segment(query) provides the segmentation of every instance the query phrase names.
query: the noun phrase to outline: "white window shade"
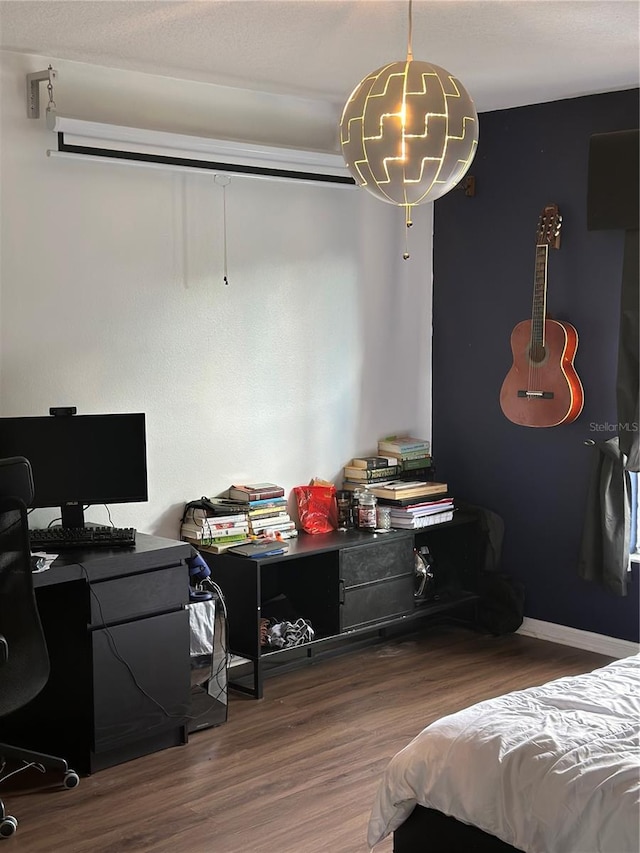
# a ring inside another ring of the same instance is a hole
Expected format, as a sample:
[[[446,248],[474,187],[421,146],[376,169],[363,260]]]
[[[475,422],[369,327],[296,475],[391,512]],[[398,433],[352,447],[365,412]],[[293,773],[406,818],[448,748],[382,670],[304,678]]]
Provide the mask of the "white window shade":
[[[354,182],[340,154],[259,145],[246,142],[210,139],[166,132],[93,122],[47,113],[48,128],[57,134],[58,148],[46,152],[51,156],[73,156],[85,159],[114,160],[162,168],[216,172],[222,174],[239,174],[258,178],[301,181],[307,183],[355,186]]]

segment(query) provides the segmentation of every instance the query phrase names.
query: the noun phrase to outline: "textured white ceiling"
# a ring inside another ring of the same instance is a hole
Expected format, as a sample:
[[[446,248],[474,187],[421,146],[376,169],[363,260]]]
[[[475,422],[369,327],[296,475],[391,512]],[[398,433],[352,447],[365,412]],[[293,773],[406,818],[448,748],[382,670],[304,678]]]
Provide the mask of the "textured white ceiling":
[[[363,76],[377,67],[406,56],[409,5],[407,0],[184,0],[0,0],[0,47],[4,49],[125,69],[262,90],[323,98],[342,104]],[[471,95],[479,112],[639,86],[639,0],[413,0],[413,57],[441,65],[460,79]]]

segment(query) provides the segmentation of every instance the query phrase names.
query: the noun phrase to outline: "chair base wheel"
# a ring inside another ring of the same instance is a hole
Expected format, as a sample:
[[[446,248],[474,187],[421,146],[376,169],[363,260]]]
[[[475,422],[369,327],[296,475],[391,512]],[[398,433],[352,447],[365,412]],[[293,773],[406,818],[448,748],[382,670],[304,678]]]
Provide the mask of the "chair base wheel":
[[[80,780],[78,774],[74,771],[70,769],[66,773],[63,780],[63,787],[69,789],[74,788],[78,785]]]
[[[16,818],[10,815],[6,815],[0,823],[0,838],[7,838],[12,836],[17,831],[18,822]]]

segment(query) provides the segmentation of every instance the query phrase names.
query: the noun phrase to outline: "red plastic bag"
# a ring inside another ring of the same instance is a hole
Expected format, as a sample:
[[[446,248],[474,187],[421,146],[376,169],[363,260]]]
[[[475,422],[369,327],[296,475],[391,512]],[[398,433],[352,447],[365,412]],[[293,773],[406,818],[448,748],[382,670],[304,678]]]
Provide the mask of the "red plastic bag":
[[[313,534],[326,533],[337,529],[337,513],[336,490],[334,485],[309,485],[294,487],[297,503],[300,525],[305,532]]]

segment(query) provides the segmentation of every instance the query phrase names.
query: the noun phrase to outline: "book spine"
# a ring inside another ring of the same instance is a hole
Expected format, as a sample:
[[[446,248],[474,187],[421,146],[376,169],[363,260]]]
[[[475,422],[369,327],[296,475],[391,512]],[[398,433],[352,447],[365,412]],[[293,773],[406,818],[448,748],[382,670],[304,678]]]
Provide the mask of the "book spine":
[[[294,526],[290,529],[283,530],[275,529],[266,529],[258,533],[252,535],[251,540],[260,542],[266,539],[277,540],[283,539],[281,540],[296,538],[299,532]]]
[[[396,520],[392,520],[392,527],[399,527],[405,529],[419,529],[444,523],[452,520],[454,515],[454,510],[418,517],[404,522],[400,522]]]
[[[284,488],[278,487],[271,489],[263,489],[255,491],[238,487],[231,487],[228,493],[231,498],[252,502],[254,501],[276,499],[284,496]]]
[[[265,530],[292,530],[297,525],[290,519],[283,518],[283,519],[269,523],[252,524],[251,528],[255,534]]]
[[[394,459],[397,464],[401,462],[416,459],[426,460],[427,459],[431,459],[431,455],[429,451],[423,449],[421,450],[402,452],[388,452],[389,456]]]
[[[437,495],[446,495],[447,491],[447,486],[440,486],[435,489],[416,491],[414,494],[413,490],[400,490],[393,494],[388,490],[384,491],[380,489],[380,494],[376,494],[378,490],[372,489],[371,491],[384,503],[391,503],[397,505],[415,505]]]
[[[190,524],[201,529],[210,530],[223,530],[238,527],[246,527],[248,523],[246,517],[242,517],[242,521],[237,519],[233,521],[226,520],[221,522],[214,517],[206,517],[208,518],[190,519],[184,524]]]
[[[381,454],[387,454],[404,457],[411,453],[420,453],[427,456],[430,452],[430,445],[427,443],[417,443],[405,444],[399,444],[389,443],[379,444],[378,449]]]
[[[285,517],[277,518],[260,521],[253,522],[250,526],[253,531],[269,527],[276,527],[280,525],[287,524],[292,521],[289,515]]]
[[[241,518],[247,513],[242,508],[228,507],[212,510],[187,510],[185,513],[185,522],[193,523],[201,525],[206,522],[216,523],[231,522],[236,522],[243,519]]]
[[[282,497],[282,493],[275,494],[248,493],[245,495],[238,494],[234,496],[239,500],[244,501],[250,504],[253,504],[259,501],[271,500],[278,497]]]
[[[249,544],[252,540],[248,538],[231,541],[224,543],[208,544],[204,544],[201,542],[190,542],[201,551],[218,554],[223,553],[230,548],[236,546],[243,544]],[[185,541],[190,541],[189,539],[185,537]]]
[[[227,515],[241,513],[245,511],[245,507],[241,504],[243,503],[227,497],[225,498],[212,498],[208,499],[209,505],[207,509],[197,509],[189,510],[189,512],[206,517],[210,516]]]
[[[384,456],[374,456],[372,457],[359,457],[353,458],[349,467],[353,467],[368,470],[374,470],[387,467],[390,465],[396,465],[394,457]]]
[[[241,533],[232,535],[225,537],[203,537],[204,541],[214,544],[237,543],[246,539],[249,538],[249,534],[247,530],[246,532]]]
[[[275,507],[268,507],[260,509],[249,510],[248,515],[248,520],[257,519],[262,519],[280,516],[287,514],[286,505]]]
[[[283,495],[277,497],[254,499],[247,499],[244,504],[248,504],[248,509],[271,506],[281,506],[286,505],[287,502]]]
[[[427,456],[420,456],[412,458],[404,458],[399,460],[399,467],[401,471],[406,471],[420,469],[426,469],[431,467],[432,463],[431,457]]]
[[[225,540],[215,540],[205,539],[197,540],[183,535],[182,541],[186,541],[199,550],[209,550],[214,553],[221,553],[227,549],[238,545],[247,544],[254,540],[248,537],[229,538]]]
[[[393,477],[398,474],[398,466],[394,465],[382,468],[372,469],[357,468],[350,466],[345,466],[344,470],[344,474],[347,479],[358,480],[369,481],[385,479]]]
[[[446,498],[436,501],[425,501],[415,504],[403,506],[391,507],[391,517],[399,517],[406,518],[420,515],[433,514],[439,512],[450,510],[454,508],[454,500]]]
[[[211,530],[204,527],[203,528],[187,525],[181,525],[181,535],[187,535],[191,538],[213,540],[237,537],[242,538],[247,536],[249,529],[249,524],[246,525],[223,529]]]

